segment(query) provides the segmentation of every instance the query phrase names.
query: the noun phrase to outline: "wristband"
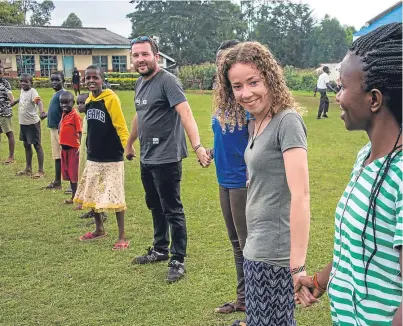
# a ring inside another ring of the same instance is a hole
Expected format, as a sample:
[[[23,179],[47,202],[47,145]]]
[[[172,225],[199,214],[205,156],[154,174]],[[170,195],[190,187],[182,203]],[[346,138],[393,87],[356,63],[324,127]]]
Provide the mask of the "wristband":
[[[316,272],[312,278],[312,282],[314,287],[318,290],[322,292],[326,292],[326,289],[323,289],[319,284],[317,280],[317,275],[318,275]]]
[[[194,147],[194,152],[195,152],[201,147],[203,146],[200,144],[198,144],[198,145]]]
[[[293,275],[297,274],[306,270],[306,269],[305,265],[301,266],[295,268],[291,270],[291,275]]]

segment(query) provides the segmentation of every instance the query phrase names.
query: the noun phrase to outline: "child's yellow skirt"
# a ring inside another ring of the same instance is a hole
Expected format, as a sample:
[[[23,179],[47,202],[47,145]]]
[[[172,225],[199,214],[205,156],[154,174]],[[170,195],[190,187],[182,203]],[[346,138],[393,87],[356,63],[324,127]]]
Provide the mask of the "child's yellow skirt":
[[[82,209],[93,209],[96,213],[105,212],[118,212],[126,210],[127,208],[125,200],[124,181],[124,162],[96,162],[87,160],[83,174],[79,182],[76,194],[74,198],[74,202],[82,205]]]

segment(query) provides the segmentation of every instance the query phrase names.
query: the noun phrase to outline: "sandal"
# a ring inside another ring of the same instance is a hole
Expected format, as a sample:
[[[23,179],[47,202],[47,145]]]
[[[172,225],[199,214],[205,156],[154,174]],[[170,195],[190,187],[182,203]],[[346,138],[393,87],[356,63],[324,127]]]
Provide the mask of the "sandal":
[[[9,165],[15,163],[15,160],[11,158],[8,158],[7,160],[2,163],[5,165]]]
[[[73,199],[67,199],[62,202],[65,204],[73,204]]]
[[[93,232],[89,232],[85,234],[84,235],[79,237],[79,240],[82,241],[89,241],[94,240],[105,237],[109,234],[105,233],[101,235],[94,235],[94,233]]]
[[[239,302],[228,302],[230,303],[225,303],[221,306],[215,309],[215,312],[218,313],[228,314],[236,312],[245,312],[246,310],[246,308],[244,304],[243,305],[238,303]]]
[[[61,184],[56,184],[53,182],[52,182],[46,186],[40,188],[43,190],[46,189],[57,190],[61,190],[62,188]]]
[[[18,172],[17,171],[16,176],[32,176],[32,172],[31,171],[23,170]]]
[[[234,326],[247,326],[246,321],[247,320],[237,320],[231,325]]]
[[[33,175],[32,176],[33,179],[38,179],[43,178],[45,174],[43,173],[45,172],[38,172]]]
[[[127,240],[123,243],[115,243],[112,249],[113,250],[115,251],[120,250],[128,249],[130,244],[130,241],[127,241]]]

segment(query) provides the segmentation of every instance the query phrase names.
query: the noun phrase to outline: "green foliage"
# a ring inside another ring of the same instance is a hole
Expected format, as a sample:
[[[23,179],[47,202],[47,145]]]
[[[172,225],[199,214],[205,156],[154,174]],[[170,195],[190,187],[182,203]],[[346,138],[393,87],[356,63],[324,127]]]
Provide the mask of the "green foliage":
[[[181,81],[184,88],[187,89],[211,89],[214,75],[216,70],[215,64],[209,63],[203,63],[205,64],[182,66],[180,69],[178,77]]]
[[[120,78],[108,78],[109,83],[114,84],[119,84],[117,85],[113,85],[111,89],[122,90],[134,90],[134,85],[137,79],[138,78],[130,78],[126,77]],[[50,88],[50,83],[49,78],[39,78],[35,77],[33,80],[33,88]],[[13,90],[14,89],[20,89],[19,82],[19,78],[7,78]],[[72,89],[71,78],[66,78],[66,88]]]
[[[70,13],[66,20],[63,22],[61,26],[66,27],[83,27],[82,21],[80,19],[74,12]]]
[[[288,88],[295,91],[299,90],[308,91],[313,91],[317,83],[318,76],[316,72],[311,70],[304,69],[298,69],[292,66],[286,66],[283,71],[286,82]]]
[[[214,61],[216,50],[222,41],[237,38],[242,41],[249,40],[255,40],[267,45],[280,63],[284,66],[290,65],[300,68],[311,68],[316,67],[321,63],[340,62],[345,54],[352,40],[353,26],[341,26],[337,19],[326,16],[319,23],[315,20],[310,5],[288,0],[253,0],[243,0],[239,2],[205,0],[201,1],[149,1],[133,0],[134,12],[128,15],[132,23],[132,38],[141,35],[149,35],[158,40],[162,52],[166,53],[174,58],[179,66],[197,64]]]
[[[180,68],[178,76],[184,88],[188,90],[200,89],[207,90],[211,89],[216,69],[215,64],[209,63],[203,63],[205,64],[183,66]],[[312,91],[316,85],[318,76],[316,72],[311,69],[299,69],[292,66],[286,66],[284,69],[284,75],[286,79],[287,86],[292,90],[297,90]]]
[[[241,12],[239,6],[228,1],[144,1],[134,0],[135,11],[127,16],[132,21],[132,32],[131,37],[135,37],[141,35],[148,35],[158,38],[161,51],[176,59],[178,65],[197,64],[214,60],[216,50],[223,40],[236,38],[238,35],[242,35],[246,25],[242,18]]]
[[[31,6],[32,14],[30,18],[30,21],[31,25],[43,26],[48,25],[50,24],[51,18],[51,13],[55,8],[53,1],[49,0],[47,0],[40,2],[34,1]]]
[[[3,24],[23,24],[24,22],[24,14],[21,10],[19,3],[15,2],[11,3],[7,1],[0,1],[0,22]]]
[[[107,72],[109,73],[105,73],[105,76],[109,78],[138,78],[140,75],[137,73],[129,73],[111,72]]]
[[[112,89],[123,90],[134,90],[134,85],[137,79],[138,78],[109,78],[108,76],[108,79],[109,83],[114,84],[120,84],[116,86],[112,86]]]

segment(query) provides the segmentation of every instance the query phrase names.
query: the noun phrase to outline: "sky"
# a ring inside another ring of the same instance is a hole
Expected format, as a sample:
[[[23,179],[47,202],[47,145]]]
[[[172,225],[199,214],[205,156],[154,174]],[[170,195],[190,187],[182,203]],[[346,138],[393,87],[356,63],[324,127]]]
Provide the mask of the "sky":
[[[84,27],[104,27],[111,31],[128,38],[131,32],[131,25],[130,20],[125,16],[133,11],[134,5],[129,3],[129,0],[53,0],[55,5],[55,9],[52,14],[51,26],[60,26],[70,13],[73,12],[82,20]],[[319,20],[323,18],[326,13],[333,17],[337,18],[343,25],[352,25],[358,30],[369,20],[396,3],[398,0],[384,0],[380,1],[358,0],[292,0],[295,2],[308,3],[313,10],[313,14]]]

